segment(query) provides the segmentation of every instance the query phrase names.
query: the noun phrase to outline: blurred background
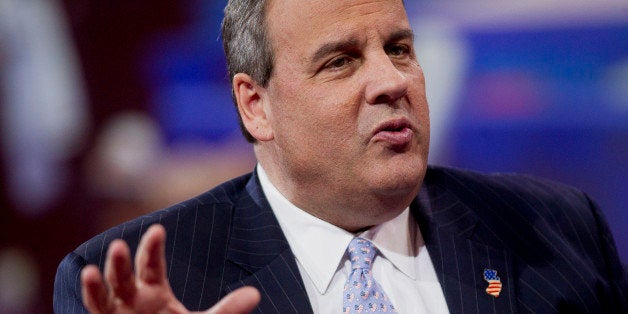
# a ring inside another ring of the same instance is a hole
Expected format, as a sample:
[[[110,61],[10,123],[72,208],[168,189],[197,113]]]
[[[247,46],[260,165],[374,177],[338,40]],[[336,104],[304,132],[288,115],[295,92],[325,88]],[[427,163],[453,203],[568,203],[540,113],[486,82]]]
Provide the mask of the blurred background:
[[[59,261],[84,240],[118,223],[196,195],[225,180],[252,170],[255,162],[251,147],[240,137],[218,31],[225,0],[0,0],[0,287],[0,313],[51,313],[53,279]],[[407,0],[408,12],[416,33],[416,49],[425,72],[432,119],[431,163],[492,172],[522,172],[549,178],[584,189],[601,206],[613,232],[624,265],[628,262],[628,133],[628,3],[622,0],[539,0],[517,1],[489,0]]]

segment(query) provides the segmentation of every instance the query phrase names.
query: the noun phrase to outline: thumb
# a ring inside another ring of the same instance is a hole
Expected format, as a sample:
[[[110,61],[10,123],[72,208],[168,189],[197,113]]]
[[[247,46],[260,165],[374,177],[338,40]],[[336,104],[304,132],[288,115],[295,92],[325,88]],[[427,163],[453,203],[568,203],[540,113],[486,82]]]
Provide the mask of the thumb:
[[[248,286],[237,289],[230,293],[222,299],[204,314],[223,314],[230,313],[228,314],[237,313],[250,313],[258,304],[261,298],[260,294],[256,288]]]

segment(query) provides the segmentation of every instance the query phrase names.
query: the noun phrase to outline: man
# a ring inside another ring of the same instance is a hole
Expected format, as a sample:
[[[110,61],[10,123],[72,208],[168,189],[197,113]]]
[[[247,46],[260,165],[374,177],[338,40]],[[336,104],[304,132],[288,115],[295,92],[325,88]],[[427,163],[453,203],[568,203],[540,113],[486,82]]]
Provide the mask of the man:
[[[323,0],[319,1],[289,0],[250,1],[231,0],[224,13],[223,36],[235,98],[245,135],[253,144],[259,163],[254,173],[232,180],[194,199],[118,226],[83,244],[61,262],[55,285],[55,311],[60,313],[90,311],[96,313],[174,313],[211,308],[210,312],[310,312],[325,313],[396,310],[402,313],[523,312],[620,312],[625,305],[626,279],[608,230],[597,209],[583,193],[562,185],[525,177],[481,174],[427,166],[429,123],[423,75],[413,50],[412,32],[401,0]],[[131,251],[135,253],[135,271],[131,271]],[[360,294],[356,288],[368,287]]]

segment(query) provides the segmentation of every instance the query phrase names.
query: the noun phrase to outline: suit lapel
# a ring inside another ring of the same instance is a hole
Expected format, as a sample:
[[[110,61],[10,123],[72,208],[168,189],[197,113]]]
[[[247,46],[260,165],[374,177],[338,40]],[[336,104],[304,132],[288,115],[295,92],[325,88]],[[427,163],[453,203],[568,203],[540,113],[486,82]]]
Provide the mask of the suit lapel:
[[[230,284],[225,288],[228,292],[245,285],[255,286],[263,296],[258,308],[259,312],[283,313],[290,312],[307,313],[312,311],[294,256],[274,214],[261,189],[255,172],[246,186],[246,192],[234,206],[233,225],[227,255],[228,261],[234,264],[240,270],[236,278],[226,279]]]
[[[418,223],[431,259],[444,292],[450,313],[515,313],[516,305],[513,258],[509,251],[499,246],[499,240],[491,240],[492,233],[480,220],[475,211],[471,209],[466,195],[459,194],[461,187],[455,187],[453,182],[445,181],[430,175],[429,170],[419,196],[411,206],[412,211]],[[488,282],[484,278],[484,269],[496,270],[502,286],[499,297],[495,297],[487,293]],[[486,204],[473,204],[477,206],[489,206]]]

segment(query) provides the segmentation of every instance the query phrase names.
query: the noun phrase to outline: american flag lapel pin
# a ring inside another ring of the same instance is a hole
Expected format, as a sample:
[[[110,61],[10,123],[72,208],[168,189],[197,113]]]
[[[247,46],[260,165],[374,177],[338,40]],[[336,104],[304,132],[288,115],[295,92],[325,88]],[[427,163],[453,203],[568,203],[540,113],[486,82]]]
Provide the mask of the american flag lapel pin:
[[[500,279],[497,275],[497,271],[492,269],[484,269],[484,280],[488,282],[488,286],[485,291],[496,298],[499,297],[502,288],[502,284]]]

